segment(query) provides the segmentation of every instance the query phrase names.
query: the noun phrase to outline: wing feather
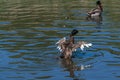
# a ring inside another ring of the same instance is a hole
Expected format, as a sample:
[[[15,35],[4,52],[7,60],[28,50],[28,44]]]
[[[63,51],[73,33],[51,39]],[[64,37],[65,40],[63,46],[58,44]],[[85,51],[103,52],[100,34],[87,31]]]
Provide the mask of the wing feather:
[[[65,46],[63,46],[66,41],[66,37],[64,37],[57,42],[56,43],[57,46],[58,44],[57,49],[60,50],[60,52],[62,52],[64,47]]]
[[[73,45],[73,51],[78,48],[79,48],[83,51],[85,47],[90,48],[88,47],[92,46],[92,43],[88,43],[83,41],[79,41],[79,42]]]

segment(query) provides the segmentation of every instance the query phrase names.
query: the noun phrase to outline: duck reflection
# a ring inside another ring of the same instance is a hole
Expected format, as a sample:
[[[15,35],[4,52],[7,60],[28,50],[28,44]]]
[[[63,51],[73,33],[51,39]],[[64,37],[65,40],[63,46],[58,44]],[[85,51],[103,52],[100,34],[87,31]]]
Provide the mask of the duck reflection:
[[[92,16],[94,17],[88,16],[87,15],[86,20],[89,21],[95,22],[96,24],[95,29],[96,27],[97,32],[101,32],[101,27],[102,29],[101,25],[102,27],[102,19],[103,21],[102,15],[98,16]]]
[[[100,16],[96,16],[90,17],[92,16],[87,16],[86,19],[88,21],[96,22],[96,26],[97,24],[96,28],[100,28],[102,24],[102,19],[103,21],[102,15]]]
[[[69,70],[70,76],[70,77],[74,77],[75,76],[74,71],[75,70],[74,67],[75,66],[72,60],[70,59],[62,59],[61,62],[62,66],[66,68],[67,70],[68,72]]]
[[[77,78],[77,76],[75,75],[75,71],[80,71],[85,69],[91,66],[89,65],[86,66],[82,65],[78,66],[74,63],[72,59],[61,59],[61,63],[62,65],[66,70],[67,71],[69,72],[69,76],[73,78]],[[78,80],[79,79],[77,79],[77,80]]]

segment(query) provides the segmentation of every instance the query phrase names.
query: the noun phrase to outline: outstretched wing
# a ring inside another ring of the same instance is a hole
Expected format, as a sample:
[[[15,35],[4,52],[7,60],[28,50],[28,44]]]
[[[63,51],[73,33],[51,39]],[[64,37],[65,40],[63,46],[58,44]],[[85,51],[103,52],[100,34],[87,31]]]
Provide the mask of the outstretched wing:
[[[88,43],[83,41],[79,41],[79,42],[73,45],[73,51],[74,51],[78,48],[79,48],[83,51],[85,47],[90,48],[88,47],[92,46],[92,43]]]
[[[57,49],[60,50],[61,53],[62,51],[64,47],[65,46],[63,46],[65,42],[66,44],[66,37],[65,37],[61,39],[57,42],[56,41],[57,46],[58,44]]]

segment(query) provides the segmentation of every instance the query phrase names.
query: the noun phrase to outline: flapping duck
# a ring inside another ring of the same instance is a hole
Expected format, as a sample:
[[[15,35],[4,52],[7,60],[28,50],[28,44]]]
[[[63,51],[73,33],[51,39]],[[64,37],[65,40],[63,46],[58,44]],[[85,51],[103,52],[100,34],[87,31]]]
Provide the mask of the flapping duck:
[[[75,29],[73,30],[72,31],[69,36],[69,38],[67,41],[66,37],[65,37],[61,39],[56,43],[58,45],[57,49],[58,48],[59,51],[60,49],[61,56],[59,57],[63,58],[68,59],[66,58],[71,58],[72,57],[72,53],[74,50],[75,52],[77,48],[80,48],[82,51],[84,48],[85,47],[89,47],[93,45],[91,43],[83,42],[85,41],[80,41],[76,43],[75,44],[74,37],[78,32],[79,31]]]
[[[95,8],[88,12],[88,16],[94,17],[95,16],[101,16],[102,12],[103,12],[103,8],[101,3],[102,2],[98,1],[96,3],[96,8]]]

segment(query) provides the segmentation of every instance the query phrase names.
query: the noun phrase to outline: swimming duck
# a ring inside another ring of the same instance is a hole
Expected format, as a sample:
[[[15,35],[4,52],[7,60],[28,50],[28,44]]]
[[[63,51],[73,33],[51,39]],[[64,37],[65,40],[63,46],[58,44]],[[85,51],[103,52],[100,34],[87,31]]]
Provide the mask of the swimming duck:
[[[65,37],[61,39],[56,43],[58,46],[59,47],[57,47],[61,54],[60,58],[61,56],[61,58],[70,59],[72,57],[72,53],[74,50],[75,52],[77,48],[80,48],[82,51],[84,48],[85,47],[89,47],[93,45],[91,43],[83,42],[85,41],[80,41],[75,44],[74,37],[78,32],[79,31],[75,29],[73,30],[72,31],[69,36],[69,38],[67,41],[66,37]]]
[[[88,12],[88,16],[94,17],[95,16],[101,16],[102,12],[103,12],[103,8],[101,3],[102,2],[98,1],[96,3],[96,8],[95,8]]]

